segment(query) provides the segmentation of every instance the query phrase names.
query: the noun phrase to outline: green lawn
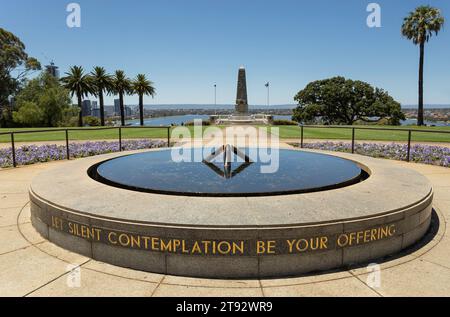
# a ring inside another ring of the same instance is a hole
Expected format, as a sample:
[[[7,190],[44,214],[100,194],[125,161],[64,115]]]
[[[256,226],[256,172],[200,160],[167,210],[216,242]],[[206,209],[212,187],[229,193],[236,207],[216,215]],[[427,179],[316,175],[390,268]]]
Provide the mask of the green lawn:
[[[304,128],[304,134],[305,139],[330,139],[347,140],[351,139],[351,129],[327,128]],[[404,141],[407,141],[407,132],[401,131],[392,131],[356,130],[356,140]],[[86,128],[81,131],[70,131],[69,136],[70,140],[105,140],[118,138],[118,129],[106,130],[99,130],[95,128]],[[134,129],[130,128],[128,129],[122,129],[122,137],[125,139],[142,138],[156,138],[167,139],[167,128],[144,128]],[[15,134],[15,142],[52,141],[60,141],[65,140],[65,131],[53,131],[49,132],[17,134]],[[424,133],[414,132],[412,136],[412,141],[441,142],[450,142],[450,134],[438,133]],[[294,126],[278,126],[281,139],[300,139],[300,127]],[[423,128],[413,127],[407,127],[418,131],[422,129],[437,131],[450,131],[450,127],[427,127]],[[46,130],[49,128],[29,128],[25,129],[0,129],[0,132],[21,131]],[[0,135],[0,143],[10,142],[10,135]],[[389,127],[396,129],[403,127]],[[192,127],[189,127],[192,133]]]
[[[324,139],[351,140],[352,134],[351,129],[331,128],[312,128],[304,127],[304,139]],[[356,130],[355,135],[356,140],[366,140],[389,141],[406,141],[408,138],[408,132],[402,131],[360,130]],[[423,130],[442,131],[450,131],[450,127],[426,127],[422,128],[416,127],[396,127],[390,126],[389,128],[399,129],[406,128],[415,130],[412,134],[412,141],[435,142],[450,142],[450,133],[426,133],[414,132],[417,131]],[[278,126],[279,130],[280,138],[285,139],[300,139],[301,131],[300,127],[294,126]]]
[[[117,140],[119,135],[118,128],[106,130],[103,130],[95,128],[84,128],[83,130],[69,131],[69,140]],[[122,139],[137,139],[141,138],[158,139],[167,139],[167,128],[122,128]],[[48,131],[44,132],[35,132],[15,134],[14,137],[15,142],[61,141],[65,140],[65,131]],[[0,129],[0,133],[15,131],[16,132],[47,130],[52,130],[65,129],[63,128],[17,128],[15,129]],[[0,135],[0,143],[8,143],[11,139],[10,134],[5,135]],[[188,127],[188,128],[193,136],[193,126]]]
[[[70,140],[91,140],[114,139],[118,139],[118,129],[104,130],[98,130],[95,128],[86,128],[81,131],[69,131],[69,136]],[[65,131],[52,131],[50,132],[29,133],[19,134],[15,134],[14,138],[16,142],[45,141],[56,141],[65,140]],[[148,129],[122,129],[122,138],[167,138],[167,128],[150,128]],[[19,129],[0,129],[0,132],[19,131],[50,130],[55,130],[56,129],[41,128],[43,129],[35,128],[23,128]],[[0,135],[0,142],[10,142],[10,135]]]

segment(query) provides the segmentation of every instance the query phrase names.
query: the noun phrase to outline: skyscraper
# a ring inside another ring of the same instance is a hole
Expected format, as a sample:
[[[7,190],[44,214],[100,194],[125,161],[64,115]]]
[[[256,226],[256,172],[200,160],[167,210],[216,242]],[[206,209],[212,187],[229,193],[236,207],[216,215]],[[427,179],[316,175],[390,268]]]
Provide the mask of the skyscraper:
[[[98,106],[97,101],[92,101],[91,104],[91,114],[92,116],[100,118],[100,110]]]
[[[131,107],[127,106],[125,106],[125,116],[127,117],[132,116],[132,111]]]
[[[114,115],[116,116],[120,116],[120,99],[114,99]]]
[[[55,66],[54,62],[52,61],[50,64],[45,66],[46,70],[46,72],[58,79],[59,79],[59,72],[58,68],[60,67]]]
[[[91,101],[89,100],[84,100],[82,103],[82,116],[90,116],[92,114]]]
[[[106,106],[105,104],[104,108],[105,112],[105,116],[108,117],[114,116],[115,114],[115,107],[113,106]]]

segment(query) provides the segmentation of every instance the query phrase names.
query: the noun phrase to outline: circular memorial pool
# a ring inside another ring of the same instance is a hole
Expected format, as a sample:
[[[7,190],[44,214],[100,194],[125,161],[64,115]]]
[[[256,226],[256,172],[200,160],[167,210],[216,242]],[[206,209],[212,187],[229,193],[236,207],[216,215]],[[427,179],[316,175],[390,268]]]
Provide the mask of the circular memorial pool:
[[[224,154],[217,155],[214,160],[198,160],[199,155],[203,157],[203,150],[194,149],[188,153],[183,153],[183,161],[177,156],[180,150],[171,150],[155,151],[124,156],[105,161],[91,167],[88,172],[93,179],[108,185],[136,191],[174,195],[226,197],[283,195],[313,192],[339,188],[355,184],[367,178],[367,173],[355,162],[334,156],[316,153],[282,149],[277,150],[248,148],[239,150],[243,157],[238,157],[237,153],[233,153],[231,162],[224,165]]]
[[[34,227],[43,237],[63,248],[105,263],[154,273],[204,278],[261,278],[284,277],[348,267],[350,265],[378,262],[384,257],[393,255],[413,245],[425,235],[431,225],[433,191],[428,179],[420,174],[389,161],[345,153],[330,154],[316,151],[284,150],[272,153],[260,148],[255,155],[250,149],[239,150],[227,144],[226,149],[202,156],[195,162],[178,162],[172,155],[172,150],[155,149],[130,153],[113,153],[76,160],[47,169],[34,178],[29,190],[31,220]],[[233,161],[237,156],[246,158],[239,162]],[[192,160],[196,152],[190,152]]]

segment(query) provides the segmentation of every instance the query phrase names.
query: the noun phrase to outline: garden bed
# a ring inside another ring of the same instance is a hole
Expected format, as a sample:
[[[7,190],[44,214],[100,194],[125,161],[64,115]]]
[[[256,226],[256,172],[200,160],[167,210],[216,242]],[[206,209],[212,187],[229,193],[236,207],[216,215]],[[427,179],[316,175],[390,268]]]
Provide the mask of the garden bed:
[[[38,163],[61,160],[67,159],[66,145],[52,145],[26,145],[17,147],[15,152],[17,166]],[[72,143],[69,146],[70,158],[80,158],[109,153],[117,152],[120,150],[118,141],[109,142],[107,141],[100,141],[98,142]],[[157,148],[167,146],[167,142],[159,140],[127,140],[122,142],[122,151]],[[12,152],[12,148],[6,148],[4,149],[0,149],[0,168],[13,167]]]
[[[411,162],[450,167],[450,148],[441,146],[437,146],[416,144],[411,146],[410,157]],[[407,145],[394,143],[390,144],[366,143],[355,143],[355,153],[358,154],[379,158],[398,160],[406,160],[407,156]],[[305,143],[303,148],[329,151],[347,152],[351,154],[352,148],[351,143],[341,142],[315,142],[311,143]],[[301,147],[297,143],[292,146]]]

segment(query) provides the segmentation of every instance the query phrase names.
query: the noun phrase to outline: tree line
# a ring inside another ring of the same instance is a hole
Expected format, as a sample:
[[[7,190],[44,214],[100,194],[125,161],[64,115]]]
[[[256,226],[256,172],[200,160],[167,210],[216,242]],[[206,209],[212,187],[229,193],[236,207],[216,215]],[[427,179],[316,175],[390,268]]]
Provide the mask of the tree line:
[[[129,79],[122,70],[118,70],[112,75],[107,73],[103,67],[96,67],[89,73],[85,73],[82,66],[72,66],[68,72],[59,80],[44,70],[33,79],[29,79],[30,75],[43,69],[37,58],[29,57],[25,50],[25,46],[19,38],[7,30],[0,28],[0,127],[11,127],[68,126],[75,125],[72,119],[77,117],[78,125],[83,127],[82,98],[91,95],[99,98],[100,110],[100,125],[105,126],[104,95],[119,95],[121,124],[125,126],[124,96],[134,94],[139,95],[140,124],[144,126],[144,95],[155,97],[156,91],[153,82],[148,79],[145,74],[138,74],[135,79]],[[72,106],[71,96],[77,98],[77,107]]]
[[[90,74],[85,74],[82,66],[72,66],[66,76],[60,79],[64,87],[70,91],[72,97],[76,95],[78,107],[80,108],[78,125],[83,127],[82,104],[82,98],[91,95],[99,98],[100,110],[100,115],[101,125],[105,126],[104,94],[113,94],[119,96],[120,108],[121,125],[125,126],[125,119],[124,96],[132,94],[138,94],[139,100],[140,124],[144,126],[144,108],[143,99],[145,94],[154,97],[156,93],[153,82],[147,79],[145,74],[138,74],[134,80],[127,78],[123,70],[118,70],[113,75],[108,74],[104,68],[96,66]]]

